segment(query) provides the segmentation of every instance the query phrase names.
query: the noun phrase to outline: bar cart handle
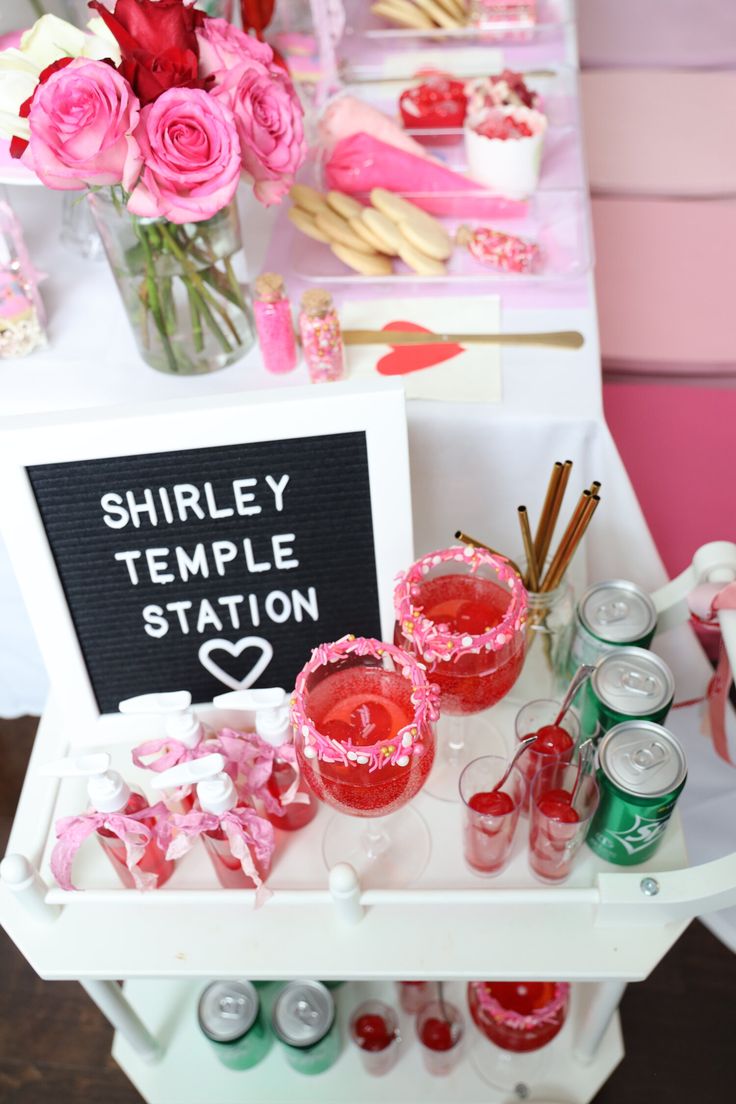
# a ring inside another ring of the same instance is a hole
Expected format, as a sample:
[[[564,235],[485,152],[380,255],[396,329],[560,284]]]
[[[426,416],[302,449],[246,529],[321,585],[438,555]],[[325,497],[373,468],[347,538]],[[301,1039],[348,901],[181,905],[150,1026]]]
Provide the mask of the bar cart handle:
[[[656,873],[599,873],[598,878],[599,901],[595,923],[599,926],[623,926],[660,925],[689,919],[736,905],[736,852],[721,858],[693,867]]]
[[[11,853],[6,855],[0,864],[0,878],[4,886],[13,893],[32,918],[39,922],[47,923],[57,919],[63,909],[60,905],[50,904],[46,901],[48,887],[32,863],[23,854]]]

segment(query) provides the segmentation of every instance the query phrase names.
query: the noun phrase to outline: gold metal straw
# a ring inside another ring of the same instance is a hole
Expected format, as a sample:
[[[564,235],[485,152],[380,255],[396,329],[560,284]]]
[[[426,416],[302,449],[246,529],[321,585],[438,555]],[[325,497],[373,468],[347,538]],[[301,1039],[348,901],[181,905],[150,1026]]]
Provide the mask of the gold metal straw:
[[[527,573],[523,581],[526,587],[534,593],[538,592],[539,584],[538,567],[535,554],[527,509],[525,505],[520,505],[517,510],[527,564]]]
[[[492,554],[498,556],[507,561],[517,574],[523,579],[523,574],[517,564],[509,557],[503,553],[481,541],[469,536],[462,531],[458,530],[454,535],[456,539],[469,546],[482,548],[488,551]]]

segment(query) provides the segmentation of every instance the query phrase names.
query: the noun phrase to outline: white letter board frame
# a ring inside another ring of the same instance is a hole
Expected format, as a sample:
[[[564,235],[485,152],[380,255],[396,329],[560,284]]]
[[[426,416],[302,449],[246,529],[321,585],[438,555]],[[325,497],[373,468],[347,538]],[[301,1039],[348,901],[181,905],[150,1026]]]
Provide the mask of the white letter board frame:
[[[81,724],[95,723],[100,713],[51,547],[26,468],[39,465],[130,456],[356,432],[365,432],[380,618],[383,639],[393,639],[393,591],[396,574],[407,567],[413,559],[411,492],[404,389],[398,381],[351,382],[197,399],[16,418],[0,419],[0,525],[47,670],[51,688],[66,717],[76,716]]]

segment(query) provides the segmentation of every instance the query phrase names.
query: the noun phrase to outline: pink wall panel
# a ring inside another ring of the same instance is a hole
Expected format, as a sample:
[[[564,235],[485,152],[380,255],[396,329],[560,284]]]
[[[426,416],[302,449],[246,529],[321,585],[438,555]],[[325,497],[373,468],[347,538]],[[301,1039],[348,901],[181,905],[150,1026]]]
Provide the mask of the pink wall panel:
[[[680,572],[690,561],[693,552],[700,544],[717,539],[736,540],[736,390],[682,385],[631,382],[604,384],[605,414],[666,567],[672,576]]]

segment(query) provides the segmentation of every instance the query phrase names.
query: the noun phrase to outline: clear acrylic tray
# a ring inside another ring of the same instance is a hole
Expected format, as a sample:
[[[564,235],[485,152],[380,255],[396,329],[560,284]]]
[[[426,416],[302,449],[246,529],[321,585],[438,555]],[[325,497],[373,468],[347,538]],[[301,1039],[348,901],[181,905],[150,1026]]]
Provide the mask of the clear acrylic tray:
[[[329,246],[301,234],[290,222],[285,220],[284,232],[293,234],[288,246],[295,274],[306,280],[326,285],[387,284],[483,284],[512,281],[518,283],[578,278],[588,272],[592,263],[586,199],[583,190],[538,191],[528,202],[524,217],[503,218],[472,215],[472,193],[443,193],[441,197],[447,213],[438,218],[453,239],[460,225],[487,226],[537,243],[544,253],[539,271],[526,274],[502,272],[477,262],[465,247],[457,246],[446,265],[446,275],[422,277],[395,257],[393,275],[367,276],[351,270],[333,254]],[[486,192],[477,192],[475,199],[486,203],[497,198]],[[402,193],[406,199],[421,205],[422,195],[418,193]]]
[[[560,27],[572,19],[571,0],[536,0],[536,22],[532,24],[514,22],[500,23],[491,29],[468,26],[455,29],[438,28],[430,30],[417,30],[401,27],[372,12],[370,0],[343,0],[346,21],[345,38],[349,37],[385,40],[397,39],[402,42],[451,39],[455,41],[466,39],[492,45],[520,43],[528,43],[556,32]]]

